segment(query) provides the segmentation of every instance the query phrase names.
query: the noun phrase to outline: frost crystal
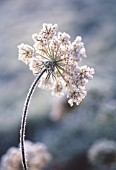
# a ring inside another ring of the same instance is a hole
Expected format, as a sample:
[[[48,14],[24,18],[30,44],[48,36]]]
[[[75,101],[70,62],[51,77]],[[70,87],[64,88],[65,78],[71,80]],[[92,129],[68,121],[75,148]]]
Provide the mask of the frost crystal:
[[[84,45],[80,36],[77,36],[73,43],[70,40],[70,36],[66,33],[57,32],[58,28],[57,24],[51,25],[53,24],[43,24],[43,28],[41,30],[39,34],[36,33],[32,35],[33,41],[34,39],[34,43],[33,47],[30,46],[26,44],[22,44],[18,46],[19,50],[19,60],[21,60],[26,64],[28,64],[34,75],[38,74],[44,69],[46,69],[46,71],[42,77],[39,82],[39,87],[47,89],[52,90],[52,94],[59,96],[66,94],[66,95],[68,99],[68,103],[73,107],[73,103],[79,104],[85,97],[87,92],[86,93],[85,85],[89,80],[93,78],[94,70],[95,69],[85,66],[79,66],[78,64],[81,60],[82,58],[86,58],[86,51]]]

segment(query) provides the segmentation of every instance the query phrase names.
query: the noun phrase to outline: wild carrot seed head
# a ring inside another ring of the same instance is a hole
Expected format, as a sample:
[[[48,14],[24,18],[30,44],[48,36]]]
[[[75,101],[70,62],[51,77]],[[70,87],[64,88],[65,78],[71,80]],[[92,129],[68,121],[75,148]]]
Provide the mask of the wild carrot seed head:
[[[33,74],[37,74],[41,72],[42,69],[46,68],[46,71],[42,77],[39,82],[39,87],[52,90],[52,94],[59,96],[66,94],[70,105],[73,106],[73,103],[79,104],[84,98],[85,97],[87,92],[86,93],[85,85],[89,80],[93,78],[94,70],[95,69],[85,66],[81,66],[81,67],[78,65],[82,58],[86,58],[86,51],[81,36],[77,36],[75,40],[72,43],[70,40],[70,36],[66,33],[57,32],[58,28],[57,24],[51,25],[53,24],[43,24],[43,27],[38,34],[36,33],[32,35],[33,41],[34,39],[34,43],[33,47],[30,46],[26,44],[22,44],[18,46],[19,50],[19,60],[22,60],[25,64],[29,64],[30,71],[31,69],[33,73]]]

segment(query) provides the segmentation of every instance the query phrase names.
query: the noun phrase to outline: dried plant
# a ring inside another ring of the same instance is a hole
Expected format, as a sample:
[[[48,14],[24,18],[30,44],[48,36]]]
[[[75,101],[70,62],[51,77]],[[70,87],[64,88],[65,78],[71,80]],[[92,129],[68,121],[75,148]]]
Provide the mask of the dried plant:
[[[45,167],[47,163],[51,160],[51,156],[48,152],[46,146],[44,144],[37,142],[39,143],[35,143],[35,144],[29,141],[26,141],[25,143],[26,149],[26,153],[28,161],[28,166],[30,170],[40,170],[44,167]],[[22,170],[22,166],[20,152],[19,148],[13,147],[12,146],[2,158],[1,161],[1,165],[0,169],[3,170]]]
[[[115,170],[116,168],[116,142],[112,140],[102,139],[98,140],[90,147],[90,148],[88,152],[88,157],[91,164],[98,169],[107,170]]]
[[[53,95],[60,96],[66,95],[68,99],[68,103],[73,107],[73,103],[79,104],[85,97],[87,93],[86,90],[85,85],[89,80],[93,78],[94,70],[95,69],[85,66],[87,65],[81,66],[78,65],[82,58],[86,58],[86,51],[84,47],[84,43],[82,42],[82,38],[79,36],[77,36],[73,43],[70,40],[70,36],[66,33],[57,32],[58,28],[57,24],[54,25],[50,24],[43,24],[43,28],[41,30],[39,34],[36,33],[32,35],[33,41],[34,39],[34,43],[33,47],[23,43],[18,46],[19,52],[18,58],[26,64],[29,65],[30,70],[32,70],[33,74],[37,76],[34,81],[30,89],[25,102],[22,118],[21,128],[20,135],[20,141],[22,153],[22,160],[24,169],[27,170],[27,166],[26,162],[24,145],[25,129],[26,122],[27,112],[31,97],[37,85],[41,88],[48,89],[46,90],[51,90]]]

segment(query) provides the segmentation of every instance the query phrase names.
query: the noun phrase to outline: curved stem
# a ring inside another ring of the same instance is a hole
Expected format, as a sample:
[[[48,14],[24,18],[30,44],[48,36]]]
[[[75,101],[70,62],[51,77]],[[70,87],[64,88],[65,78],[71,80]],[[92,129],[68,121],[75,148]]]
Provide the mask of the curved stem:
[[[26,160],[25,149],[24,145],[25,135],[25,129],[26,125],[27,113],[29,105],[31,98],[32,95],[36,87],[39,80],[46,70],[47,69],[45,69],[41,71],[39,75],[38,73],[38,75],[32,84],[27,95],[24,106],[23,112],[21,125],[20,136],[20,145],[22,158],[22,162],[24,170],[27,170],[27,165]]]

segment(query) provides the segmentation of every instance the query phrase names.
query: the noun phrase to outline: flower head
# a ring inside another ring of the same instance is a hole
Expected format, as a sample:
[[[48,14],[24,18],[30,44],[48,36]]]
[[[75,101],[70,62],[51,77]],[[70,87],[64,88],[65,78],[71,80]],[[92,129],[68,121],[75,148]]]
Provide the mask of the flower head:
[[[39,83],[39,87],[52,90],[52,94],[55,94],[61,96],[65,94],[66,94],[69,100],[69,104],[73,107],[73,103],[79,104],[86,95],[85,83],[86,84],[92,77],[93,79],[94,69],[86,66],[83,66],[79,67],[79,62],[82,58],[86,58],[86,51],[84,45],[80,36],[77,36],[73,43],[70,40],[70,36],[66,33],[57,32],[58,28],[57,24],[51,25],[53,24],[43,24],[43,28],[41,30],[39,34],[36,33],[32,35],[33,41],[34,39],[34,43],[33,47],[28,46],[30,45],[22,44],[18,46],[19,50],[19,60],[22,60],[25,64],[29,64],[30,71],[31,69],[33,73],[33,74],[37,74],[41,72],[41,70],[46,69],[46,71],[43,76],[40,80]],[[34,54],[35,51],[35,56]]]
[[[30,170],[41,170],[51,159],[51,155],[48,153],[47,148],[44,144],[40,143],[37,143],[35,144],[29,141],[26,141],[25,143],[27,152],[28,164]],[[1,165],[0,169],[5,170],[22,170],[22,166],[20,152],[19,148],[13,147],[11,147],[7,152],[5,155],[4,154],[1,160]]]
[[[101,140],[97,140],[90,148],[88,152],[88,157],[91,164],[95,166],[99,169],[100,167],[102,170],[106,169],[104,170],[112,170],[116,169],[116,142],[112,140],[102,139],[103,140],[99,139]]]
[[[19,52],[18,59],[22,61],[26,64],[29,64],[30,63],[30,59],[33,57],[34,53],[34,49],[30,46],[26,44],[22,43],[19,45],[18,46]]]

